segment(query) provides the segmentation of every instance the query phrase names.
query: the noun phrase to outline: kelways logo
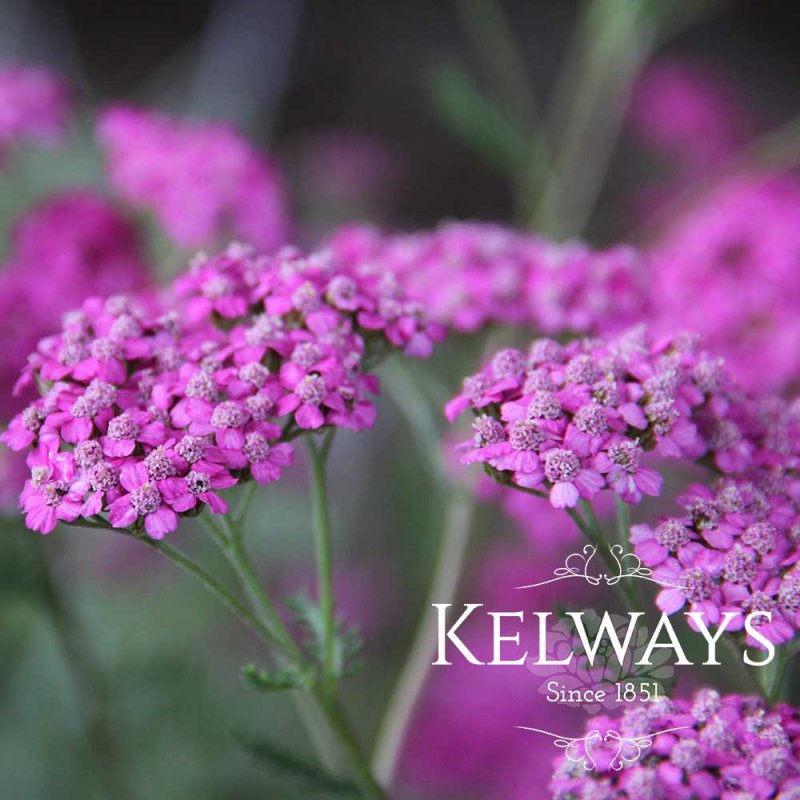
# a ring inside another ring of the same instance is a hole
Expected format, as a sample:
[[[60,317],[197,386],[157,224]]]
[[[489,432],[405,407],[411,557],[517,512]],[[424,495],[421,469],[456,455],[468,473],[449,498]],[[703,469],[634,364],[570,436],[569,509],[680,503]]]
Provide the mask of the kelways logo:
[[[528,651],[509,655],[510,645],[520,645],[520,628],[526,621],[526,611],[482,611],[490,620],[493,656],[489,662],[479,660],[458,636],[458,629],[484,604],[476,603],[466,604],[457,620],[448,626],[451,604],[434,603],[433,608],[437,611],[438,656],[433,666],[445,666],[451,663],[448,659],[449,643],[469,662],[476,665],[509,666],[525,664],[529,657]],[[593,586],[614,586],[624,580],[644,580],[679,591],[682,587],[654,579],[650,570],[633,553],[625,553],[620,545],[610,546],[611,561],[617,568],[614,573],[595,572],[590,569],[597,552],[595,545],[586,545],[582,551],[568,555],[563,565],[554,570],[552,578],[516,588],[531,589],[561,581],[580,578]],[[775,648],[771,641],[759,631],[759,626],[772,620],[772,612],[764,610],[757,610],[744,615],[737,611],[724,612],[719,619],[711,622],[715,628],[713,634],[702,612],[688,612],[684,614],[691,628],[704,637],[707,647],[704,665],[721,665],[716,656],[717,645],[724,632],[744,629],[750,640],[756,642],[766,653],[754,659],[747,648],[743,653],[744,662],[751,666],[766,666],[775,658]],[[628,623],[622,633],[606,611],[592,635],[584,622],[585,611],[564,613],[573,621],[584,656],[593,667],[603,639],[610,645],[620,665],[625,662],[639,622],[645,616],[644,612],[628,612]],[[697,662],[688,659],[668,614],[662,613],[640,657],[635,663],[639,666],[653,666],[654,651],[673,650],[675,665],[690,666]],[[570,664],[576,653],[573,649],[563,660],[551,660],[548,654],[548,625],[553,611],[533,611],[532,615],[538,632],[538,652],[534,663],[538,666],[556,666]]]
[[[725,632],[743,631],[748,638],[741,657],[748,666],[765,667],[775,659],[775,647],[759,628],[773,619],[770,610],[756,610],[743,615],[740,611],[727,611],[711,621],[701,612],[687,612],[683,615],[693,632],[694,641],[681,640],[670,616],[663,612],[655,620],[651,631],[645,623],[645,612],[631,611],[626,614],[599,613],[591,609],[579,611],[489,610],[481,603],[467,603],[459,607],[449,603],[433,603],[437,633],[436,667],[447,667],[459,659],[483,667],[525,666],[543,680],[539,689],[548,702],[583,707],[589,714],[631,703],[654,702],[664,697],[664,683],[672,677],[675,667],[696,665],[721,666],[717,648]],[[592,570],[597,549],[589,544],[580,552],[571,554],[549,579],[515,588],[530,589],[561,581],[583,580],[592,586],[615,586],[622,581],[649,581],[679,591],[681,587],[655,580],[635,555],[624,553],[620,545],[611,546],[609,562],[617,567],[608,573]],[[521,729],[547,735],[573,760],[582,762],[587,769],[595,768],[597,755],[603,750],[615,770],[637,759],[663,730],[631,739],[616,731],[591,731],[584,737],[567,737],[542,728],[519,725]],[[470,640],[478,632],[482,644],[490,644],[490,655],[478,654],[461,636],[462,628],[470,630]],[[537,646],[529,648],[522,645],[523,635]]]
[[[662,613],[641,655],[635,662],[639,666],[653,666],[654,651],[666,650],[673,652],[675,665],[690,666],[699,663],[706,665],[722,665],[717,658],[717,644],[724,631],[744,628],[745,632],[764,649],[760,657],[753,657],[749,648],[743,651],[743,661],[750,666],[767,666],[775,657],[775,647],[759,630],[759,625],[771,621],[772,612],[760,610],[744,615],[743,626],[741,612],[724,612],[712,634],[702,612],[688,612],[684,614],[693,629],[703,637],[707,647],[704,661],[698,662],[689,659],[668,615]],[[437,630],[438,654],[433,666],[449,666],[453,648],[471,664],[487,666],[519,666],[529,662],[529,650],[520,652],[521,625],[526,624],[526,611],[482,611],[490,620],[487,625],[491,635],[493,658],[487,661],[479,659],[458,635],[458,629],[484,604],[468,603],[456,621],[448,625],[450,604],[432,604],[437,613]],[[587,611],[568,612],[564,614],[572,620],[582,648],[581,655],[587,658],[590,666],[594,666],[602,641],[606,640],[620,664],[625,662],[639,622],[645,612],[628,612],[628,622],[622,635],[607,610],[593,635],[583,619]],[[577,655],[573,649],[562,660],[555,660],[548,654],[553,650],[548,645],[550,611],[531,611],[539,646],[533,662],[537,666],[557,666],[570,664]]]

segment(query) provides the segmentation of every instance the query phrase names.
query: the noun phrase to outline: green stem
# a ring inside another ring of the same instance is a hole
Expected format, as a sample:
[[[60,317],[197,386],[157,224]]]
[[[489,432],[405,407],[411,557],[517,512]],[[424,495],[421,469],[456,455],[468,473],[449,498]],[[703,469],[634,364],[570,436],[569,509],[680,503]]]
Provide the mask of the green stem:
[[[475,502],[473,492],[453,486],[447,504],[444,528],[441,537],[432,580],[413,642],[395,685],[378,733],[372,763],[374,772],[384,786],[391,786],[402,746],[415,708],[427,677],[436,645],[437,635],[435,618],[429,613],[433,603],[452,603],[456,595],[465,559]]]
[[[622,123],[631,86],[655,41],[653,15],[647,13],[647,0],[587,0],[560,82],[556,106],[559,118],[550,139],[560,145],[530,226],[560,238],[580,234],[591,217],[607,172]]]
[[[526,222],[532,210],[534,197],[548,164],[550,147],[542,124],[537,97],[527,77],[528,69],[517,38],[501,3],[496,0],[455,0],[455,9],[465,33],[483,64],[494,90],[493,94],[499,97],[509,118],[517,122],[527,138],[529,151],[525,160],[510,177],[516,196],[517,211],[522,223]]]
[[[630,506],[623,500],[619,497],[615,495],[616,515],[616,525],[617,541],[627,552],[629,549],[630,513]]]
[[[723,662],[723,668],[729,664],[733,664],[732,670],[735,670],[748,685],[747,690],[755,689],[759,694],[763,694],[762,688],[756,674],[750,669],[746,667],[742,660],[742,648],[736,645],[735,641],[731,638],[727,636],[722,636],[719,640],[726,654],[726,657]]]
[[[299,713],[324,764],[330,769],[334,769],[338,748],[343,751],[360,786],[364,797],[370,800],[381,800],[384,796],[377,782],[372,775],[343,712],[335,698],[320,685],[315,685],[310,696],[295,691],[291,694]],[[227,534],[222,534],[223,549],[261,622],[278,645],[280,656],[287,662],[301,667],[305,665],[306,658],[270,600],[259,581],[243,543],[244,533],[243,524],[247,515],[240,512],[235,523],[225,519]],[[319,723],[320,714],[329,731]],[[332,741],[328,732],[333,733],[336,741]],[[209,526],[213,536],[213,524]],[[215,535],[215,540],[220,541],[219,537]]]
[[[269,628],[264,625],[252,614],[218,581],[201,567],[180,551],[162,541],[155,541],[145,537],[136,537],[141,541],[164,555],[175,564],[198,580],[209,591],[231,612],[268,644],[274,644],[275,640]]]
[[[436,444],[441,440],[439,420],[431,410],[439,406],[423,393],[419,381],[405,363],[395,358],[382,376],[383,384],[405,422],[414,440],[418,454],[428,465],[435,492],[445,507],[444,523],[428,591],[409,652],[401,668],[382,719],[374,748],[372,762],[373,771],[383,786],[391,787],[402,746],[406,738],[411,719],[428,674],[436,644],[435,622],[428,612],[432,602],[449,603],[455,598],[463,571],[476,500],[471,486],[451,483],[443,466]],[[426,375],[425,382],[428,388],[432,382]]]
[[[581,505],[585,515],[585,519],[576,508],[566,508],[567,513],[601,556],[609,569],[609,575],[613,576],[619,573],[619,565],[611,553],[609,541],[602,528],[592,506],[589,502],[582,500]],[[633,611],[639,610],[635,592],[635,587],[628,581],[622,579],[613,585],[628,610]]]
[[[266,594],[260,582],[244,545],[241,527],[229,525],[229,534],[225,551],[230,563],[258,618],[269,631],[272,638],[279,648],[279,652],[284,659],[298,666],[304,663],[305,657],[289,631],[274,605]]]
[[[336,686],[335,643],[335,627],[332,579],[331,527],[327,493],[326,464],[333,437],[333,428],[326,433],[322,444],[318,446],[312,437],[306,437],[310,463],[314,543],[317,568],[317,578],[318,598],[322,629],[322,670],[321,683],[323,691],[330,696],[334,695]]]
[[[768,704],[772,706],[779,700],[787,668],[791,661],[793,653],[786,647],[777,647],[773,663],[763,667],[753,667],[757,677],[757,681]]]
[[[244,526],[257,488],[259,484],[254,480],[251,479],[244,487],[242,493],[242,499],[238,510],[235,517],[235,525],[242,531],[244,531]]]
[[[359,746],[345,715],[337,699],[329,695],[322,693],[319,687],[315,691],[315,698],[332,730],[336,733],[339,741],[344,750],[360,788],[363,796],[367,800],[387,800],[387,795],[381,787],[371,771],[367,760]]]
[[[208,526],[215,534],[215,540],[227,545],[224,549],[256,610],[257,617],[250,612],[214,578],[187,556],[162,541],[157,542],[125,531],[118,531],[134,538],[157,550],[195,578],[268,645],[287,651],[283,657],[289,659],[299,654],[298,664],[302,664],[302,652],[261,587],[241,541],[241,530],[228,528],[230,535],[226,537],[213,523]],[[344,751],[365,798],[369,800],[384,800],[384,795],[371,773],[345,720],[343,712],[334,699],[322,694],[316,687],[311,696],[292,693],[301,717],[308,727],[310,735],[326,765],[333,766],[332,747],[317,720],[321,714],[332,733],[338,737],[337,745]],[[315,705],[309,706],[308,699],[314,699]]]

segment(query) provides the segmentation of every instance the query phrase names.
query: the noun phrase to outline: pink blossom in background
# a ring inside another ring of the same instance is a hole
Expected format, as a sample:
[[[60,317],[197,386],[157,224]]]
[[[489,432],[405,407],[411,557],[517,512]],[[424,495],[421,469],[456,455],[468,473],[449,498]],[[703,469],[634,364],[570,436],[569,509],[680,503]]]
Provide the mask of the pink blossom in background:
[[[41,337],[57,327],[62,313],[80,304],[86,296],[138,290],[150,285],[152,274],[145,260],[136,229],[122,214],[101,195],[89,189],[75,189],[53,195],[21,216],[11,231],[11,252],[0,276],[0,328],[5,334],[0,340],[0,386],[4,387],[3,415],[7,417],[19,406],[11,399],[11,390],[27,356]]]
[[[153,111],[114,105],[101,114],[97,126],[97,135],[108,157],[109,178],[116,191],[131,204],[153,212],[168,235],[180,246],[190,248],[218,245],[231,237],[240,239],[264,251],[272,251],[286,241],[290,226],[289,212],[280,174],[274,162],[251,145],[235,130],[225,123],[188,120]]]
[[[694,169],[707,166],[733,155],[747,139],[751,129],[749,115],[730,84],[720,79],[699,65],[669,59],[655,62],[646,70],[635,87],[629,111],[629,121],[637,137],[653,149],[662,152],[676,161],[679,167]]]
[[[743,384],[756,390],[779,392],[796,385],[800,367],[800,185],[793,177],[739,178],[718,186],[684,211],[649,249],[652,303],[655,328],[666,333],[681,327],[701,333],[706,346],[726,357],[728,367]]]
[[[62,80],[45,68],[10,65],[0,65],[0,162],[8,146],[27,140],[48,144],[56,142],[64,136],[72,106],[69,92]]]
[[[495,488],[502,510],[526,538],[540,553],[544,550],[569,548],[582,541],[582,535],[576,525],[563,510],[554,508],[548,503],[544,503],[538,498],[497,485],[486,477]],[[597,497],[592,506],[601,521],[612,520],[614,511],[611,497],[605,494]]]
[[[431,231],[403,234],[385,234],[369,226],[347,226],[334,233],[327,246],[352,269],[386,275],[387,279],[395,279],[410,296],[424,303],[432,317],[459,333],[471,333],[490,323],[528,325],[541,332],[592,331],[618,329],[642,317],[646,295],[644,269],[637,252],[626,246],[597,251],[580,242],[557,243],[492,223],[448,222]]]

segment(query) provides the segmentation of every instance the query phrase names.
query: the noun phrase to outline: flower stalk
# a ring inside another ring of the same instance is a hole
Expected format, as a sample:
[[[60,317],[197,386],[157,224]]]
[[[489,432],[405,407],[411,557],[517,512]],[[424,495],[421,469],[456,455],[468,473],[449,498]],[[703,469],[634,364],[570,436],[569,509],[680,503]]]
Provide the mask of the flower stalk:
[[[328,431],[319,445],[310,437],[306,438],[309,456],[311,485],[314,542],[317,570],[317,582],[319,609],[322,622],[321,689],[325,694],[332,697],[336,689],[337,670],[335,660],[335,611],[332,580],[331,528],[327,490],[327,460],[333,440],[333,431]]]

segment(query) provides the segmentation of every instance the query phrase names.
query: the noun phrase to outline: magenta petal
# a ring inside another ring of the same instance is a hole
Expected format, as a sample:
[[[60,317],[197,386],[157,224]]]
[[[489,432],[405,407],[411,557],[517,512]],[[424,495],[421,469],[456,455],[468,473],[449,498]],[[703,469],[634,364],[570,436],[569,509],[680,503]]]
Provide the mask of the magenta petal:
[[[223,499],[213,492],[201,494],[200,499],[208,505],[212,514],[225,514],[228,510],[228,504]]]
[[[148,482],[149,476],[145,465],[142,461],[129,464],[122,468],[120,475],[120,483],[129,492]]]
[[[281,398],[277,403],[276,412],[277,416],[282,416],[295,410],[300,404],[300,398],[293,394],[288,394]]]
[[[452,423],[469,405],[469,400],[463,395],[459,395],[445,405],[444,414],[447,420]]]
[[[244,446],[245,440],[242,432],[238,429],[229,428],[227,429],[218,430],[215,435],[215,440],[218,446],[226,450],[239,450]]]
[[[654,470],[647,468],[641,468],[635,476],[635,484],[641,491],[650,496],[659,496],[663,481],[662,476]]]
[[[580,494],[576,486],[570,482],[559,482],[554,485],[550,492],[550,501],[554,508],[570,508],[575,506],[580,498]]]
[[[105,454],[111,457],[124,457],[130,455],[136,447],[136,441],[129,439],[120,440],[110,439],[107,437],[103,437],[103,450]]]
[[[131,505],[130,496],[127,495],[120,498],[111,505],[109,509],[109,521],[114,528],[126,528],[133,524],[136,520],[138,515]]]
[[[81,508],[80,515],[87,518],[94,516],[102,511],[102,495],[98,492],[92,492]]]
[[[268,461],[265,461],[251,465],[251,473],[254,479],[259,483],[264,484],[268,484],[277,480],[280,476],[280,470],[278,466]]]
[[[58,521],[56,513],[53,507],[42,504],[30,510],[26,516],[26,524],[29,529],[45,534],[51,532],[56,526]]]
[[[92,432],[93,424],[91,420],[86,418],[73,418],[61,427],[61,432],[62,436],[66,442],[72,443],[76,443],[87,440],[90,436]]]
[[[681,609],[685,604],[686,600],[680,589],[671,588],[663,590],[659,593],[656,599],[656,605],[661,611],[669,615],[674,613]]]
[[[172,509],[166,506],[163,506],[156,511],[146,516],[145,521],[145,530],[150,537],[157,540],[162,538],[176,529],[178,525],[178,516]]]
[[[306,404],[302,404],[297,410],[295,414],[295,418],[298,426],[304,429],[315,429],[321,427],[324,423],[324,417],[319,408]]]
[[[635,549],[636,554],[646,566],[655,566],[661,564],[667,557],[669,553],[668,549],[652,539],[641,542]]]

